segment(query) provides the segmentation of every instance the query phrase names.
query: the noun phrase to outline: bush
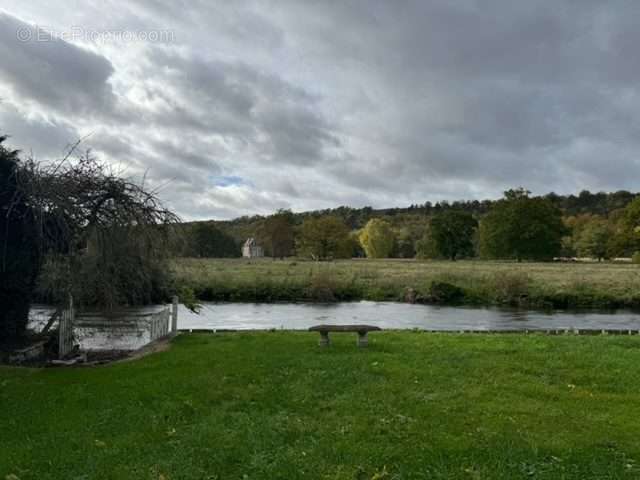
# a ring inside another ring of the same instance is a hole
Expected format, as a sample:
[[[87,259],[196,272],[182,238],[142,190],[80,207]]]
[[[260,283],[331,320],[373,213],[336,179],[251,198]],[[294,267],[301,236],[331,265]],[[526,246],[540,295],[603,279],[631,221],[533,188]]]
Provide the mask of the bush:
[[[333,276],[328,272],[320,272],[313,275],[311,278],[307,293],[310,300],[327,303],[335,301],[336,282]]]
[[[435,303],[452,304],[460,303],[465,298],[465,293],[463,289],[455,285],[444,282],[434,282],[430,285],[429,292],[430,300]]]
[[[530,279],[528,274],[524,272],[514,272],[505,274],[498,274],[493,277],[492,284],[494,292],[494,297],[496,302],[501,303],[518,304],[528,297],[529,293]]]

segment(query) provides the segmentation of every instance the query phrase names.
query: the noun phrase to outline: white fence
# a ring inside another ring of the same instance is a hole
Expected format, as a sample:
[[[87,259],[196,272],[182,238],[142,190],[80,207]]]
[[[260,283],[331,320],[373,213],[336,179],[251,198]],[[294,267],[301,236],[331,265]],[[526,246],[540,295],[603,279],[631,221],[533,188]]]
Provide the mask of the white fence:
[[[128,309],[115,312],[76,312],[71,308],[65,309],[61,315],[60,328],[60,354],[61,358],[72,350],[74,345],[78,345],[80,350],[87,351],[126,350],[136,350],[145,346],[152,342],[177,333],[178,298],[174,297],[172,305],[158,309],[158,307],[149,307],[138,309]]]
[[[170,330],[171,314],[169,307],[157,313],[151,315],[148,321],[150,333],[150,341],[154,341],[161,338],[167,336]]]
[[[69,297],[67,308],[62,311],[59,317],[59,335],[58,354],[59,358],[63,358],[69,354],[74,348],[74,326],[75,312],[72,298]]]

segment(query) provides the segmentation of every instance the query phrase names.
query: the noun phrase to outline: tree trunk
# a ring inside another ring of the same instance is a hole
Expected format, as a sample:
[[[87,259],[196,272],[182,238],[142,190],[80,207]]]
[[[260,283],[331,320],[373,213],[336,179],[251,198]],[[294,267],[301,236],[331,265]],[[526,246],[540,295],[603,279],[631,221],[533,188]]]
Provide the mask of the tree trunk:
[[[31,301],[35,290],[37,277],[41,263],[41,259],[38,247],[29,228],[24,229],[21,233],[18,225],[13,224],[14,230],[0,244],[0,248],[6,247],[6,256],[0,264],[0,345],[7,346],[14,346],[23,343],[25,338]],[[6,241],[9,245],[3,245]]]
[[[36,280],[41,264],[38,246],[29,228],[20,231],[19,225],[13,224],[14,230],[5,238],[5,242],[0,242],[0,247],[4,247],[3,243],[7,242],[6,255],[4,265],[0,264],[0,346],[10,347],[22,344],[25,339],[30,307],[36,285]]]
[[[30,301],[29,297],[24,295],[20,292],[16,292],[12,295],[5,295],[10,292],[3,291],[0,312],[0,347],[7,348],[18,346],[24,343],[28,322],[28,318],[30,306]]]
[[[17,153],[6,150],[2,144],[4,138],[0,136],[0,347],[19,345],[23,341],[26,334],[30,304],[40,263],[40,246],[37,242],[37,225],[28,204],[22,196],[17,184]]]
[[[36,286],[36,281],[41,265],[40,245],[38,244],[36,228],[31,216],[16,208],[18,215],[9,218],[0,216],[0,231],[2,235],[0,239],[0,347],[6,348],[22,344],[25,339],[30,305]]]

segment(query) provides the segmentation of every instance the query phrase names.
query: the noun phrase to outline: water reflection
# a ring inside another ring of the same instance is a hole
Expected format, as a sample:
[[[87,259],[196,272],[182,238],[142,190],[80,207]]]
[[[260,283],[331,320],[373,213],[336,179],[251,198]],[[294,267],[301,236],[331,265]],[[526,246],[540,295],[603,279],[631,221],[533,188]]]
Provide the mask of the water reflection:
[[[315,304],[270,304],[204,303],[201,315],[196,315],[181,307],[179,327],[189,329],[306,329],[311,326],[322,323],[344,324],[365,323],[389,329],[464,330],[516,330],[559,329],[640,329],[640,314],[629,311],[603,312],[568,312],[562,311],[548,312],[512,309],[456,307],[447,307],[386,302],[355,302],[323,305]]]
[[[200,315],[195,314],[181,306],[179,312],[179,329],[248,330],[284,329],[303,330],[320,323],[344,324],[365,323],[388,329],[417,329],[451,331],[462,330],[483,330],[610,329],[640,330],[640,313],[623,310],[612,312],[591,311],[583,312],[557,311],[549,312],[513,309],[457,307],[449,307],[388,302],[363,302],[328,304],[258,304],[236,303],[204,303]],[[46,323],[52,310],[46,306],[36,305],[31,310],[31,328],[38,331]]]

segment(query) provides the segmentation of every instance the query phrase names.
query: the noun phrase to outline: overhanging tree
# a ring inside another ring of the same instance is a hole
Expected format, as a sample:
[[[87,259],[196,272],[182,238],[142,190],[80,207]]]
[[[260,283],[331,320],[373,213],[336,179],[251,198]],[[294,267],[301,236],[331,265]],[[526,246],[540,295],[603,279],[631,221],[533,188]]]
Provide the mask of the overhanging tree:
[[[8,150],[3,144],[7,140],[3,135],[0,139],[0,345],[18,343],[26,330],[31,296],[35,286],[41,260],[41,246],[39,225],[27,197],[20,187],[21,167],[17,151]]]
[[[143,304],[159,300],[169,288],[164,237],[170,233],[167,226],[176,222],[178,217],[162,206],[155,192],[136,182],[122,177],[106,164],[99,162],[88,152],[75,158],[75,146],[60,162],[42,164],[29,160],[21,162],[16,152],[0,149],[0,210],[2,214],[2,291],[2,299],[12,303],[12,307],[0,309],[0,343],[7,345],[21,343],[26,332],[29,308],[35,287],[35,280],[42,268],[43,253],[55,254],[59,261],[50,263],[64,268],[67,274],[58,277],[52,288],[58,299],[67,293],[73,293],[79,303],[109,308],[123,304]]]

